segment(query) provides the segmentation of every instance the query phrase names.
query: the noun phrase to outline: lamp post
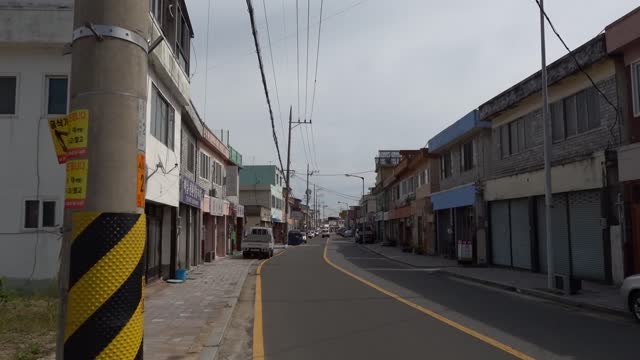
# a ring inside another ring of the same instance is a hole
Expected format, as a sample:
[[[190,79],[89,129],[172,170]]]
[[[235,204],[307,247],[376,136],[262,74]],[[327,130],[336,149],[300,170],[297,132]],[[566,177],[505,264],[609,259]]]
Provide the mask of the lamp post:
[[[359,178],[362,180],[362,202],[361,211],[364,215],[364,211],[365,197],[364,199],[365,193],[365,178],[362,176],[350,174],[345,174],[346,177],[350,177]],[[364,222],[363,225],[362,231],[364,231]],[[357,218],[356,220],[356,225],[357,223]]]

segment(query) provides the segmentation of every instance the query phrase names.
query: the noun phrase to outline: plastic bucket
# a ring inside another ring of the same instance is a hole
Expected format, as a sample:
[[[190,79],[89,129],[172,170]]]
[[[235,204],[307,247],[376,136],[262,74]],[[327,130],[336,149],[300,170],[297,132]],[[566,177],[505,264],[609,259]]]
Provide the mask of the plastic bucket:
[[[176,272],[176,279],[184,281],[186,281],[188,276],[188,271],[185,269],[177,269]]]

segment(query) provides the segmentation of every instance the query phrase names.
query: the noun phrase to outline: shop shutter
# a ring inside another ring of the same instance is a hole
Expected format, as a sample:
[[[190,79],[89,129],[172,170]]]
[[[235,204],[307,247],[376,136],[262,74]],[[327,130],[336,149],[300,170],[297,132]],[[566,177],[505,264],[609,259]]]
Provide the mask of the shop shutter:
[[[605,280],[605,274],[602,230],[600,222],[601,214],[601,210],[600,191],[587,191],[573,192],[569,194],[570,229],[571,233],[571,248],[573,276],[579,278],[595,280]]]
[[[569,228],[567,216],[567,199],[566,194],[554,194],[553,198],[552,221],[552,227],[551,229],[553,238],[554,260],[554,272],[557,274],[569,275],[570,266],[569,257],[569,243],[568,230]],[[547,265],[545,217],[545,205],[544,196],[537,197],[537,205],[538,211],[537,222],[538,244],[541,272],[546,273]]]
[[[448,243],[450,236],[447,230],[449,229],[450,225],[450,218],[449,209],[444,210],[437,211],[437,251],[439,255],[447,255]]]
[[[527,198],[510,200],[510,216],[511,234],[512,256],[513,266],[518,268],[531,270],[531,244],[530,233],[529,210],[529,202]]]
[[[507,266],[512,266],[511,261],[511,250],[509,224],[509,205],[508,201],[495,201],[490,204],[491,216],[491,229],[492,251],[492,260],[493,264]]]

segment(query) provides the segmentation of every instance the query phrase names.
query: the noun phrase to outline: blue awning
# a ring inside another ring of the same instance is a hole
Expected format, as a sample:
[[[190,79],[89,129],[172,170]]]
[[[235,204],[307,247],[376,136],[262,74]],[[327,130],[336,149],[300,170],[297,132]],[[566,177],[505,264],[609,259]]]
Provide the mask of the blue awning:
[[[466,206],[473,205],[475,201],[476,188],[475,184],[472,183],[467,185],[448,190],[435,193],[431,195],[431,200],[433,204],[433,209],[437,210],[461,207]]]

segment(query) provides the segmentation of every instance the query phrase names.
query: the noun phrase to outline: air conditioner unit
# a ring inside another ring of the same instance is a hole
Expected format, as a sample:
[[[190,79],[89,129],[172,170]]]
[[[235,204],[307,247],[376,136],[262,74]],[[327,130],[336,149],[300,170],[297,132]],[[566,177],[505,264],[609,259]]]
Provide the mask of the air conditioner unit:
[[[209,190],[209,196],[212,197],[217,197],[217,189],[214,188]]]

